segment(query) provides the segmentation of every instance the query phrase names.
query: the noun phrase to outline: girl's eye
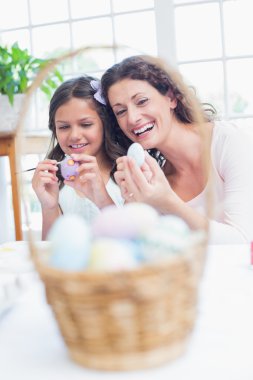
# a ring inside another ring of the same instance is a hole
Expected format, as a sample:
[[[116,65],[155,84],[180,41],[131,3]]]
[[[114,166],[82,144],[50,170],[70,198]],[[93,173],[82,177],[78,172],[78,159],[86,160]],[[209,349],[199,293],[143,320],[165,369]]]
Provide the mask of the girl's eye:
[[[141,105],[139,106],[146,104],[146,103],[148,100],[148,98],[142,98],[137,101],[137,105]]]
[[[81,126],[85,128],[89,127],[93,125],[92,123],[82,123]]]
[[[59,130],[63,130],[69,128],[69,125],[62,125],[58,126],[58,128]]]

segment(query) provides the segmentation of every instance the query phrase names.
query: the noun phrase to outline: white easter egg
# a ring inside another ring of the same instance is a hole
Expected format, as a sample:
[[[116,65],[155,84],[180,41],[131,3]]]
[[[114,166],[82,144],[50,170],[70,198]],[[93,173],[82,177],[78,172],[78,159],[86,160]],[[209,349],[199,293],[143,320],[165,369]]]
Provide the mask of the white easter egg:
[[[130,145],[127,152],[127,156],[131,157],[134,159],[138,166],[142,166],[145,160],[145,152],[141,144],[137,143],[134,143]]]
[[[90,248],[90,230],[84,219],[77,215],[66,214],[58,218],[51,229],[48,236],[48,240],[51,241],[51,248],[52,254],[49,259],[49,263],[55,267],[67,270],[79,270],[86,267],[88,260]]]
[[[154,208],[147,204],[139,202],[132,202],[124,205],[124,213],[127,218],[131,219],[131,223],[135,231],[135,238],[141,236],[142,234],[147,233],[156,226],[159,221],[160,216],[158,212]]]

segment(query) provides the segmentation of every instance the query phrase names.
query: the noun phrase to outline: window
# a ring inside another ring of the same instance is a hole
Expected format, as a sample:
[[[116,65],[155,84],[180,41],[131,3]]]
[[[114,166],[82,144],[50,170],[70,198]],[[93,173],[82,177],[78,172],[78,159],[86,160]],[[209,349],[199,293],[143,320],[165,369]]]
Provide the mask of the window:
[[[78,0],[29,0],[11,1],[0,0],[1,9],[0,20],[0,43],[5,44],[12,44],[17,40],[22,48],[27,48],[34,55],[40,57],[53,57],[73,49],[77,49],[83,46],[111,46],[115,44],[126,47],[118,49],[96,49],[77,57],[71,62],[63,62],[62,67],[65,78],[83,73],[90,73],[100,76],[105,69],[112,64],[130,54],[147,53],[157,55],[154,4],[154,0],[133,0],[125,2],[120,0],[88,0],[84,1]],[[43,110],[47,109],[47,101],[42,94],[37,94],[37,116],[36,129],[46,129],[45,116]],[[14,15],[13,8],[16,10]]]
[[[246,0],[91,0],[82,1],[78,0],[21,0],[0,0],[1,9],[0,18],[0,42],[10,44],[16,41],[34,54],[42,57],[54,56],[70,49],[75,49],[85,45],[127,45],[119,50],[109,49],[97,49],[75,59],[73,64],[63,63],[65,78],[79,73],[88,72],[100,76],[105,68],[128,55],[137,53],[158,54],[178,66],[188,82],[194,86],[201,100],[213,103],[221,115],[229,119],[253,118],[253,108],[251,92],[253,77],[251,73],[253,58],[253,46],[248,39],[253,34],[253,25],[251,21],[252,0]],[[37,106],[40,113],[45,107],[45,101],[40,99]],[[37,124],[38,129],[45,129],[45,116]]]
[[[252,8],[252,0],[200,0],[196,1],[182,0],[174,0],[176,46],[177,64],[188,82],[194,85],[201,100],[214,104],[221,116],[228,119],[234,119],[240,124],[250,124],[253,120],[253,101],[251,89],[253,84],[252,68],[253,64],[253,48],[249,38],[253,32],[253,25],[251,20]]]

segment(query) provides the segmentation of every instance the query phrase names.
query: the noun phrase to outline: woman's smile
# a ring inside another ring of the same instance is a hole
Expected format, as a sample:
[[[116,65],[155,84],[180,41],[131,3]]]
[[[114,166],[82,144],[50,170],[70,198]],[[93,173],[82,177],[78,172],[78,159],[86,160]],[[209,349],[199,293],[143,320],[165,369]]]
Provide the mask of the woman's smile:
[[[140,142],[145,149],[155,148],[159,149],[166,140],[171,127],[172,117],[172,112],[176,105],[175,101],[171,100],[169,96],[163,95],[146,81],[127,78],[113,84],[108,91],[108,98],[118,123],[123,132],[133,141]]]

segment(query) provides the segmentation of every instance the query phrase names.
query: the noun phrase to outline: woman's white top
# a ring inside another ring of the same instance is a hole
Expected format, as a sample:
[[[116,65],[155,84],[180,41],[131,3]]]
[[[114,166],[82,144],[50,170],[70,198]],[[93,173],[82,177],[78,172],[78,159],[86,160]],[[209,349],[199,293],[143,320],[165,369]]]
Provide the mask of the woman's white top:
[[[238,127],[228,122],[216,122],[213,131],[211,149],[211,156],[212,164],[210,180],[212,185],[213,203],[210,227],[210,243],[214,244],[245,243],[253,240],[253,139]],[[202,193],[187,203],[187,204],[200,212],[204,213],[206,198],[207,187]]]
[[[74,189],[70,187],[65,185],[60,192],[59,199],[59,203],[62,210],[64,214],[71,213],[77,214],[83,217],[87,222],[91,222],[100,212],[100,209],[91,201],[87,198],[79,196]],[[106,185],[107,192],[112,199],[116,206],[122,206],[124,202],[121,196],[120,190],[114,181],[110,178]]]

